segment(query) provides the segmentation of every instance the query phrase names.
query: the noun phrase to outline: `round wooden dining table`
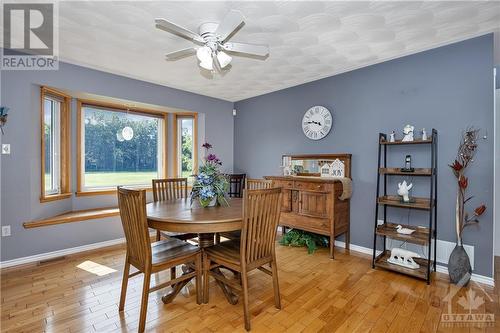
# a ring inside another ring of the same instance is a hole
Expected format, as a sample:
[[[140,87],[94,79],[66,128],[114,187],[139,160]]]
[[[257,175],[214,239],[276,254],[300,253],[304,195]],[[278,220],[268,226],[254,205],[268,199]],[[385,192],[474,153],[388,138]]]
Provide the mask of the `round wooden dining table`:
[[[214,234],[218,232],[224,232],[241,230],[242,226],[242,209],[243,201],[239,198],[228,198],[229,206],[219,206],[203,208],[195,201],[192,206],[189,198],[181,198],[172,200],[153,202],[146,205],[146,209],[148,225],[151,228],[163,231],[186,233],[198,233],[198,244],[201,249],[214,245]],[[174,285],[170,293],[162,297],[163,303],[170,303],[180,291],[189,281],[185,281]],[[218,280],[215,280],[230,303],[236,305],[238,298],[229,287]],[[183,267],[184,275],[190,271],[190,267]]]

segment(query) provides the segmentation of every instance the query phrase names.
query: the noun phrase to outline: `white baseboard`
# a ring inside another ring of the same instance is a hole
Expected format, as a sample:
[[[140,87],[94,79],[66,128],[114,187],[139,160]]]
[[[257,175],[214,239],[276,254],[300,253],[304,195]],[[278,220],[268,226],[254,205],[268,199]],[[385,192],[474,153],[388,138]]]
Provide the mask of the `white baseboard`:
[[[15,266],[32,263],[40,261],[47,260],[63,256],[77,253],[92,250],[115,245],[120,244],[125,242],[125,238],[121,238],[117,239],[111,240],[75,247],[45,253],[24,257],[18,258],[10,260],[0,262],[0,269]]]
[[[56,251],[34,255],[0,262],[0,269],[46,260],[77,253],[101,248],[121,244],[125,242],[125,238],[120,238],[118,239],[111,240],[75,247]],[[480,275],[473,273],[471,279],[471,280],[491,286],[495,285],[493,278]],[[353,251],[369,255],[373,255],[372,249],[354,244],[350,244],[350,251]],[[448,274],[447,267],[441,265],[437,265],[436,270],[441,273]],[[345,242],[335,240],[335,245],[339,247],[345,247]],[[381,251],[377,251],[377,255],[380,254]]]
[[[494,278],[481,275],[473,273],[471,279],[473,281],[487,285],[491,286],[495,286]],[[350,244],[350,251],[360,252],[361,253],[371,255],[373,254],[372,250],[373,249],[353,244]],[[448,275],[448,270],[446,266],[440,265],[436,265],[436,271],[444,274]],[[335,240],[335,245],[339,247],[345,247],[345,242]],[[380,254],[382,251],[377,251],[376,255]]]
[[[487,285],[494,287],[495,283],[494,278],[484,276],[473,273],[471,279],[473,281]],[[436,271],[440,273],[442,273],[448,275],[448,270],[447,266],[439,265],[440,264],[436,265]]]

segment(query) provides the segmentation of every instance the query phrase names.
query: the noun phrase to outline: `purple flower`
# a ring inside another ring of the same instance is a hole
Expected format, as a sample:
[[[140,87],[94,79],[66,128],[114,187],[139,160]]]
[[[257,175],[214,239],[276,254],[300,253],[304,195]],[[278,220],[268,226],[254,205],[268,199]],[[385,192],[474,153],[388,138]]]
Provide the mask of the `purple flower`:
[[[212,147],[212,145],[210,143],[206,142],[201,146],[206,149],[211,149]]]
[[[218,159],[216,155],[214,154],[209,154],[207,157],[207,161],[214,162],[216,162]]]

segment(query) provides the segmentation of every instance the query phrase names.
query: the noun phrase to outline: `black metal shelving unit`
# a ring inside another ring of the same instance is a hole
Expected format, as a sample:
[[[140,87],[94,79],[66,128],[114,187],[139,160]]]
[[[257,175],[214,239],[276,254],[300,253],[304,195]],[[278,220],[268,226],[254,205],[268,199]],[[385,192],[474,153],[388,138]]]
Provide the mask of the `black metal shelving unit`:
[[[438,135],[437,130],[432,129],[431,137],[427,140],[417,140],[409,142],[403,142],[399,140],[392,142],[387,141],[387,135],[379,132],[377,185],[373,250],[372,266],[398,272],[425,280],[430,284],[431,274],[431,268],[436,271],[437,214],[437,145]],[[388,168],[387,161],[388,147],[394,145],[425,145],[430,146],[431,160],[431,168],[416,168],[414,172],[403,172],[398,168]],[[391,176],[429,177],[430,183],[430,192],[428,198],[414,197],[415,201],[410,203],[402,203],[397,195],[387,195],[387,179]],[[400,240],[428,247],[428,259],[416,258],[415,261],[421,266],[417,269],[412,269],[386,262],[390,255],[390,250],[386,249],[386,242],[387,238]],[[392,223],[388,221],[387,216],[388,207],[423,210],[428,212],[428,226],[404,225],[402,227],[416,229],[411,235],[398,234],[395,228],[398,223]],[[379,238],[383,238],[383,251],[377,256],[377,242]],[[380,207],[383,207],[383,224],[378,225]],[[432,248],[434,242],[434,251],[433,258],[431,258]]]

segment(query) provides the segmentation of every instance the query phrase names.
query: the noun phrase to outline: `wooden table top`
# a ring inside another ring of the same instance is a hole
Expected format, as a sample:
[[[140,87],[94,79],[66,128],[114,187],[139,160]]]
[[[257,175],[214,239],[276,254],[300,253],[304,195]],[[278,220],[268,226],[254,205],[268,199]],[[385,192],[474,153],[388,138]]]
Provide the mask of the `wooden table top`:
[[[228,199],[230,207],[220,206],[204,208],[195,203],[191,207],[189,198],[166,201],[149,203],[146,207],[147,213],[148,225],[152,228],[165,231],[189,233],[209,233],[233,231],[241,229],[242,219],[242,199],[236,198],[232,198]]]

